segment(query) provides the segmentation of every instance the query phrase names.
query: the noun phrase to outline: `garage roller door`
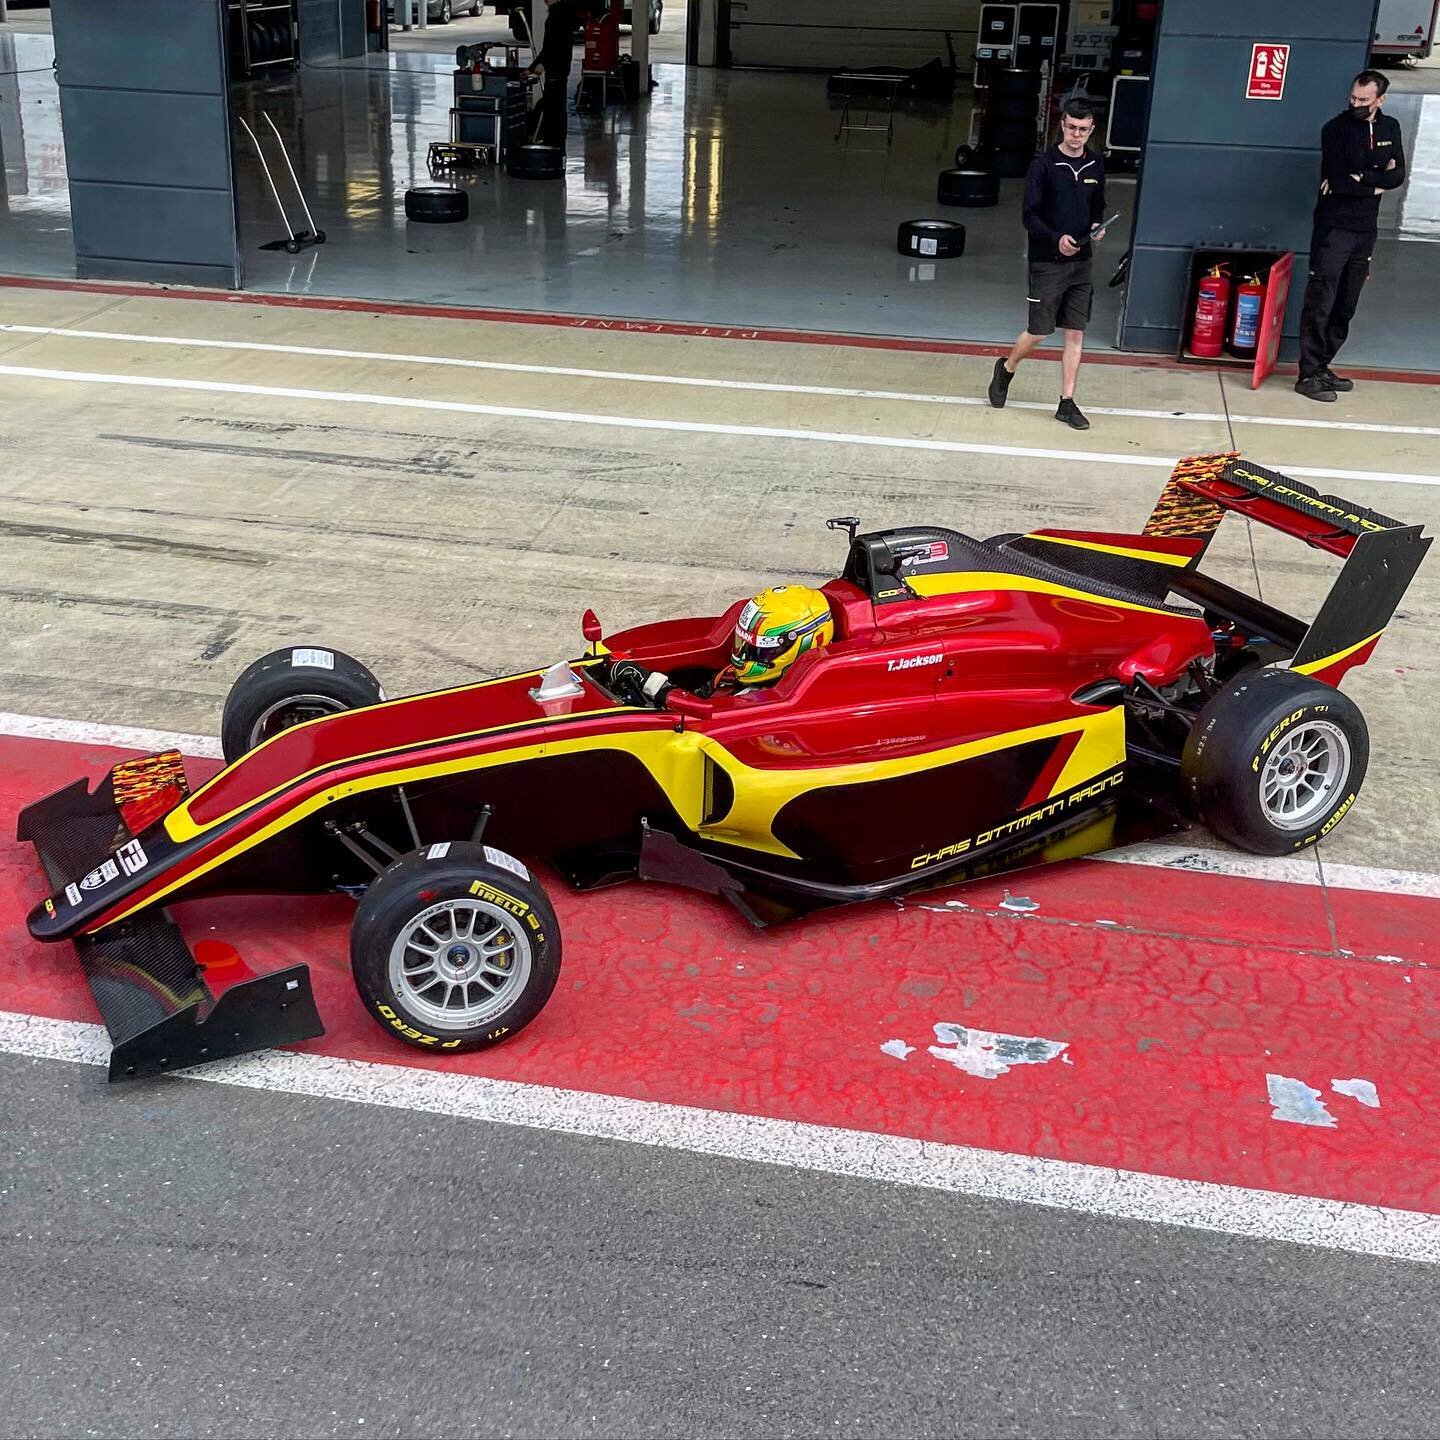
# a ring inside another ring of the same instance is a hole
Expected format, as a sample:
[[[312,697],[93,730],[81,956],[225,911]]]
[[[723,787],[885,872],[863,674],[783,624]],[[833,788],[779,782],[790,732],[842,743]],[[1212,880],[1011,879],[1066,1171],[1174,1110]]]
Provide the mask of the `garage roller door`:
[[[948,31],[963,68],[973,54],[979,5],[966,0],[804,0],[730,0],[730,44],[732,65],[825,70],[876,64],[914,66],[946,54],[945,35]]]

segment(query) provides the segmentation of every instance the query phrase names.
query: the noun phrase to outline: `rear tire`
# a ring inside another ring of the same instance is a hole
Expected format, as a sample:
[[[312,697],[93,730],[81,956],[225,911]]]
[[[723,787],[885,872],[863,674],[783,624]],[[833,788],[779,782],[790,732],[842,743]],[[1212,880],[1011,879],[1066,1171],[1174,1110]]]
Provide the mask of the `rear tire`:
[[[1306,848],[1328,835],[1352,807],[1366,775],[1369,752],[1368,732],[1362,713],[1347,696],[1330,686],[1291,671],[1264,669],[1243,671],[1209,699],[1195,721],[1182,756],[1182,783],[1193,812],[1215,835],[1252,854],[1279,855]]]
[[[487,1048],[520,1031],[540,1013],[556,986],[562,961],[559,925],[544,890],[521,862],[486,845],[453,841],[412,852],[390,866],[364,894],[351,927],[352,970],[361,999],[382,1028],[418,1049],[459,1054]]]
[[[222,755],[228,765],[276,734],[312,719],[381,703],[387,698],[377,679],[364,665],[342,652],[316,647],[287,647],[257,659],[237,678],[226,697],[221,724]]]

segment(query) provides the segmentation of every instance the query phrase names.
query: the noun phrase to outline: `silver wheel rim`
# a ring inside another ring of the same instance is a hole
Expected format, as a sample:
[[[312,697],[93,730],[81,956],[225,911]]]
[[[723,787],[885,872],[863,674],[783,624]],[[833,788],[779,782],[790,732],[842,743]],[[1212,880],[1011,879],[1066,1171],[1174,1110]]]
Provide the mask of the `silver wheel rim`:
[[[1291,728],[1277,741],[1262,769],[1260,779],[1260,800],[1266,818],[1274,827],[1286,831],[1303,830],[1330,813],[1336,805],[1338,795],[1348,778],[1351,761],[1349,740],[1341,729],[1329,721],[1314,720]]]
[[[252,749],[271,736],[312,719],[342,712],[349,708],[345,703],[332,697],[313,694],[301,694],[284,698],[265,709],[250,728],[248,748]]]
[[[405,923],[392,945],[388,970],[390,988],[414,1018],[439,1029],[472,1029],[491,1023],[510,1008],[527,985],[532,967],[531,944],[521,921],[490,903],[466,897],[442,901],[425,909]]]

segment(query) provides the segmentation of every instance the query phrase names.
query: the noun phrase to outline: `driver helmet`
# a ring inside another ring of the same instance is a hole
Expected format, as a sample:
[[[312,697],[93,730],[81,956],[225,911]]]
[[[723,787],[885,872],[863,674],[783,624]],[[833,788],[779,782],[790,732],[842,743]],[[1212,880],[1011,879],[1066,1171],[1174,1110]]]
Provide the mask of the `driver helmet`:
[[[762,685],[775,682],[796,659],[814,649],[828,644],[834,638],[834,625],[827,598],[816,589],[797,585],[781,585],[763,591],[745,604],[739,616],[734,634],[730,666],[739,684]]]

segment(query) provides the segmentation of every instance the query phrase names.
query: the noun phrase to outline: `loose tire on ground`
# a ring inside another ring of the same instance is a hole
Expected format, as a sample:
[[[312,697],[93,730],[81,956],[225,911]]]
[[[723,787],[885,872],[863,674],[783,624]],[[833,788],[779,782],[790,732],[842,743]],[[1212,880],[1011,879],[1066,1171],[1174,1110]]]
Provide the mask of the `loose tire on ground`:
[[[1323,683],[1287,670],[1250,669],[1234,677],[1207,702],[1194,723],[1182,756],[1182,785],[1194,813],[1214,834],[1251,853],[1277,855],[1305,848],[1330,834],[1355,802],[1367,771],[1369,750],[1368,731],[1361,712],[1346,695]]]
[[[386,698],[378,680],[368,668],[343,652],[314,646],[279,649],[256,660],[235,680],[225,700],[221,724],[222,755],[228,765],[275,734],[311,719],[384,702]]]
[[[989,171],[976,168],[957,168],[940,171],[937,184],[937,199],[939,204],[975,208],[993,206],[998,203],[1000,190],[999,177]]]
[[[507,170],[510,175],[517,178],[543,180],[563,178],[565,171],[565,152],[558,146],[539,144],[528,144],[515,147],[508,153]]]
[[[449,187],[423,186],[408,189],[405,196],[405,212],[408,220],[423,223],[452,223],[467,220],[469,208],[468,194]]]
[[[914,258],[954,258],[963,254],[965,245],[965,226],[957,222],[933,219],[918,219],[901,223],[897,233],[897,250],[903,255]]]
[[[416,1048],[444,1054],[485,1049],[519,1032],[539,1014],[555,988],[562,960],[559,924],[543,888],[520,861],[488,846],[469,842],[430,845],[395,862],[365,891],[351,929],[352,971],[362,1001],[383,1029]]]

